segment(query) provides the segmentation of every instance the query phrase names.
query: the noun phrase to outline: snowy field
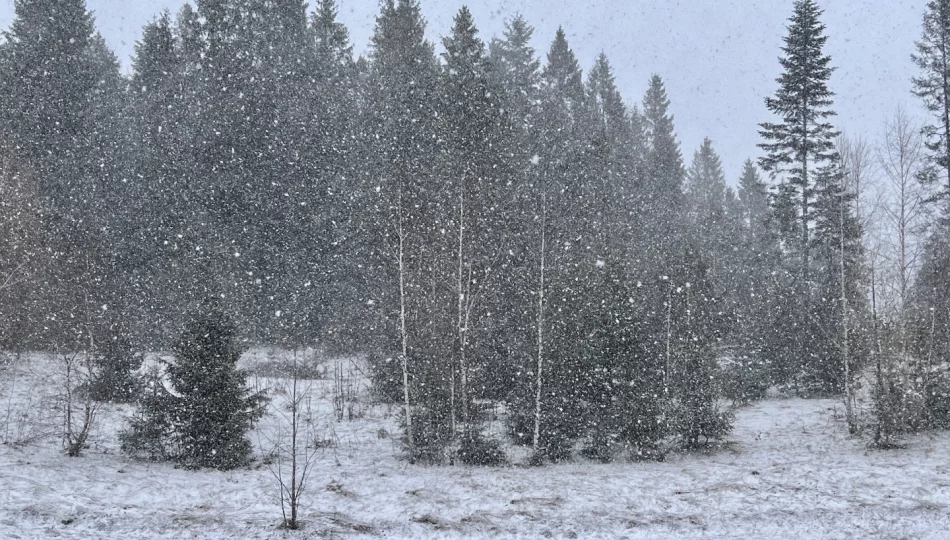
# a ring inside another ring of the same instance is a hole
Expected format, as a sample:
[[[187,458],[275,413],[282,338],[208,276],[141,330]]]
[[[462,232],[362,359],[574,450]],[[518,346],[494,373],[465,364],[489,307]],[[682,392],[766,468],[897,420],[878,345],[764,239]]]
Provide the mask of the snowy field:
[[[104,410],[84,457],[66,458],[55,435],[59,423],[50,408],[56,391],[57,364],[48,357],[33,355],[0,367],[0,472],[0,538],[124,538],[420,538],[950,538],[950,435],[917,436],[899,451],[868,451],[863,441],[848,437],[837,402],[827,400],[771,399],[738,411],[735,430],[724,449],[712,455],[675,455],[663,463],[596,464],[582,461],[540,468],[514,466],[498,469],[410,466],[400,458],[393,409],[370,404],[358,361],[348,360],[326,366],[331,374],[338,364],[353,395],[352,420],[336,421],[332,410],[333,378],[314,381],[312,391],[317,437],[324,441],[302,508],[303,531],[279,531],[280,513],[274,477],[265,465],[228,472],[180,470],[171,465],[134,461],[118,451],[117,433],[132,408],[112,405]],[[278,420],[270,413],[250,437],[263,458]],[[262,387],[274,384],[274,380],[252,376],[251,383]]]

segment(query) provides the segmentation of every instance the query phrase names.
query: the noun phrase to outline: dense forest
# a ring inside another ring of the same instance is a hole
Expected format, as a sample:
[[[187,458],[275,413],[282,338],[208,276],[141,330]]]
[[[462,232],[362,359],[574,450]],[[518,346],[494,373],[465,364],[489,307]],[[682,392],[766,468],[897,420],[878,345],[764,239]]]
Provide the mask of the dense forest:
[[[929,3],[914,58],[920,77],[906,83],[934,115],[921,127],[905,112],[892,115],[880,146],[841,132],[835,124],[833,81],[836,64],[823,50],[829,32],[814,0],[795,1],[780,54],[783,72],[763,110],[759,156],[749,156],[740,178],[727,178],[712,140],[683,157],[662,76],[653,76],[641,101],[621,97],[606,55],[584,74],[563,30],[556,33],[547,51],[533,50],[531,23],[515,15],[499,38],[480,36],[470,11],[462,7],[439,45],[426,41],[424,16],[418,0],[382,0],[368,55],[356,58],[334,0],[319,0],[312,14],[302,0],[205,0],[159,16],[142,30],[128,77],[97,31],[83,0],[16,0],[16,17],[0,48],[0,346],[5,350],[88,351],[109,364],[143,351],[172,349],[191,313],[212,303],[233,320],[242,343],[367,354],[377,396],[401,406],[408,458],[439,463],[453,447],[462,461],[491,462],[498,450],[477,428],[485,403],[506,403],[511,437],[547,461],[568,458],[579,440],[587,457],[607,461],[623,449],[639,459],[661,458],[669,442],[697,449],[729,432],[732,416],[724,405],[762,398],[770,387],[805,396],[842,396],[852,431],[867,429],[876,445],[889,445],[897,433],[950,426],[950,222],[946,208],[950,191],[950,50],[950,0]],[[875,410],[860,419],[852,409],[858,392],[873,394]]]

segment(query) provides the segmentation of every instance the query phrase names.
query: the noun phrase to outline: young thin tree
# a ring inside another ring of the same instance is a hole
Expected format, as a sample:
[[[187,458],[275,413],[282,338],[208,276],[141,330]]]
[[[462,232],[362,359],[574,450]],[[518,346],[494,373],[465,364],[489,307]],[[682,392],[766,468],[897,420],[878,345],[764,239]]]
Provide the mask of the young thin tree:
[[[906,328],[910,289],[923,248],[919,235],[924,224],[926,193],[918,181],[923,165],[924,148],[919,130],[903,108],[898,108],[894,115],[886,124],[883,144],[878,152],[878,160],[885,177],[888,194],[884,212],[889,222],[893,244],[890,250],[897,282],[894,286],[898,331],[899,355],[903,358],[907,352],[907,335]]]
[[[875,262],[876,251],[870,248],[869,231],[879,220],[877,216],[879,205],[874,192],[871,188],[876,167],[872,155],[872,149],[866,138],[841,133],[835,142],[839,155],[844,192],[854,198],[850,207],[840,206],[839,211],[839,228],[843,229],[850,214],[860,228],[863,253],[869,253],[870,265],[863,257],[855,275],[857,288],[865,298],[869,296],[873,281],[872,273]],[[845,357],[845,410],[850,432],[855,435],[859,430],[856,408],[857,404],[853,380],[858,374],[852,369],[855,357],[849,349]],[[842,309],[848,316],[844,329],[844,338],[848,337],[847,329],[853,329],[852,333],[868,335],[873,341],[877,329],[874,313],[863,309]],[[842,236],[839,240],[839,261],[841,282],[840,301],[844,307],[854,303],[854,298],[848,299],[845,279],[850,271],[846,269],[847,251],[846,241]]]
[[[910,293],[923,251],[923,243],[919,237],[925,223],[927,191],[917,180],[925,165],[924,147],[920,131],[903,108],[898,108],[893,117],[886,122],[883,142],[877,156],[883,175],[885,190],[883,212],[887,219],[883,251],[886,263],[876,271],[883,276],[883,287],[878,287],[878,275],[872,272],[872,304],[876,350],[872,445],[881,448],[893,447],[895,437],[919,423],[921,411],[910,397],[924,393],[929,373],[923,369],[922,357],[915,363],[911,361],[909,322],[911,303]],[[878,323],[878,296],[884,297],[887,309],[883,313],[887,319],[896,320],[896,328],[885,334]]]
[[[571,285],[574,250],[555,249],[572,243],[571,231],[576,224],[574,196],[577,189],[579,142],[574,135],[584,111],[585,96],[581,69],[563,31],[559,29],[546,56],[546,65],[536,79],[539,87],[532,152],[526,155],[529,165],[531,218],[526,224],[532,231],[533,256],[530,288],[536,296],[531,311],[534,315],[535,350],[531,352],[533,381],[519,402],[520,425],[516,422],[513,427],[531,434],[527,441],[535,450],[535,460],[563,460],[571,454],[569,440],[579,432],[577,422],[572,420],[579,412],[575,368],[567,362],[574,344],[569,336],[579,323],[576,307],[582,299]]]
[[[278,390],[285,400],[284,406],[276,409],[285,427],[289,428],[290,432],[287,440],[279,430],[275,442],[276,461],[269,466],[278,484],[283,521],[282,526],[287,529],[296,530],[300,528],[299,511],[301,500],[307,486],[317,449],[312,431],[312,412],[310,404],[312,383],[302,384],[298,356],[298,348],[292,350],[291,380]],[[284,470],[288,465],[289,460],[289,471]]]
[[[810,313],[815,324],[811,350],[817,354],[804,373],[807,382],[821,392],[844,392],[850,429],[854,432],[858,429],[853,415],[852,375],[863,363],[864,351],[860,339],[863,335],[854,323],[864,314],[864,292],[861,285],[864,253],[861,227],[854,214],[855,194],[845,186],[846,173],[838,162],[832,166],[825,168],[816,176],[815,219],[816,224],[813,239],[816,256],[814,262],[818,301],[811,306]]]
[[[533,412],[532,446],[539,457],[541,448],[542,402],[545,374],[546,347],[549,337],[546,333],[547,315],[549,229],[548,212],[548,162],[552,157],[542,143],[547,126],[541,117],[542,80],[540,63],[530,43],[534,30],[520,14],[506,22],[503,38],[493,40],[490,45],[491,74],[502,92],[510,136],[511,181],[522,188],[516,197],[519,203],[507,219],[506,229],[515,249],[524,253],[507,267],[504,281],[498,284],[504,292],[504,306],[493,318],[505,342],[505,356],[501,361],[527,376],[531,381],[524,381],[504,369],[495,368],[499,373],[492,380],[506,387],[505,397],[521,402],[528,402],[527,396],[519,395],[518,390],[532,388]],[[533,343],[525,343],[524,334],[533,330],[536,335]],[[523,366],[511,359],[525,358]],[[531,295],[523,294],[530,289]]]
[[[399,291],[399,322],[400,358],[402,378],[403,402],[406,426],[407,448],[410,463],[415,463],[415,448],[412,424],[412,413],[410,397],[409,372],[409,334],[407,325],[406,256],[406,247],[407,237],[405,223],[405,210],[403,206],[402,186],[397,186],[396,215],[397,254]]]
[[[842,316],[843,320],[841,325],[842,331],[841,344],[844,368],[844,392],[846,420],[851,434],[856,434],[859,428],[855,414],[855,399],[852,380],[852,352],[850,344],[850,314],[848,288],[847,263],[848,255],[846,246],[847,242],[846,235],[842,232],[839,236],[838,255],[840,299]],[[845,222],[848,209],[844,203],[845,191],[844,188],[841,192],[838,211],[838,227],[840,231],[844,231],[846,226]],[[856,194],[855,201],[859,200]],[[858,174],[853,175],[858,178]]]
[[[365,79],[366,93],[361,128],[376,142],[360,150],[368,165],[362,176],[365,192],[377,194],[357,201],[366,217],[361,233],[384,241],[367,244],[364,266],[370,269],[367,281],[375,288],[370,294],[379,307],[379,327],[392,329],[381,348],[396,347],[398,364],[373,366],[375,380],[399,380],[392,399],[404,402],[407,451],[411,460],[439,460],[448,438],[449,399],[444,389],[454,378],[441,358],[451,357],[452,314],[450,294],[435,286],[453,271],[447,255],[453,247],[439,232],[444,225],[440,221],[450,205],[436,170],[441,141],[439,131],[437,61],[432,44],[425,39],[425,23],[417,0],[386,0],[376,21]],[[385,372],[394,368],[399,372]]]
[[[94,352],[90,351],[86,354],[78,353],[64,353],[60,355],[63,384],[62,391],[59,397],[63,415],[63,444],[68,456],[77,458],[81,455],[98,415],[99,403],[93,400],[84,390],[95,377],[95,369],[91,356]]]
[[[543,172],[540,181],[540,194],[539,255],[539,269],[537,287],[537,327],[536,386],[534,420],[534,426],[532,444],[535,454],[539,455],[541,447],[541,435],[544,355],[545,335],[544,337],[545,321],[546,289],[547,235],[547,225],[548,211],[546,179]]]
[[[458,374],[458,405],[453,404],[452,423],[458,417],[465,428],[469,430],[471,393],[469,379],[474,360],[471,350],[476,332],[480,331],[482,307],[490,302],[485,298],[492,293],[490,280],[501,256],[507,252],[501,212],[504,208],[506,189],[502,182],[501,155],[498,150],[504,142],[503,120],[499,113],[498,93],[494,87],[484,46],[469,10],[463,7],[456,16],[451,34],[443,40],[445,65],[442,78],[445,103],[445,125],[447,144],[443,166],[447,177],[453,182],[454,208],[455,256],[456,270],[454,281],[457,302],[456,307],[455,355]]]

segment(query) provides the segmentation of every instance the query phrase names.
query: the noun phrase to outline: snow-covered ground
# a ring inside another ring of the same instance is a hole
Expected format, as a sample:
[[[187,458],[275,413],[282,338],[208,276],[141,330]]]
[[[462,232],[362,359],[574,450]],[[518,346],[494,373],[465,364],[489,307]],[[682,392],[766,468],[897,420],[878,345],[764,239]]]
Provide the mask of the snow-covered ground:
[[[847,437],[836,402],[828,400],[772,399],[738,411],[735,430],[724,450],[711,455],[677,455],[662,463],[595,464],[583,461],[541,468],[509,467],[497,469],[410,466],[400,458],[392,409],[368,403],[365,382],[358,376],[357,361],[340,361],[359,400],[354,406],[354,420],[335,421],[330,400],[332,380],[314,381],[315,426],[328,447],[320,451],[302,510],[303,531],[277,530],[280,514],[273,477],[266,466],[228,472],[179,470],[170,465],[134,461],[118,451],[117,433],[131,409],[126,406],[107,406],[84,457],[66,458],[55,436],[57,421],[49,410],[56,391],[55,361],[34,354],[0,370],[0,436],[8,441],[27,440],[27,445],[0,444],[0,538],[300,538],[323,537],[460,538],[949,538],[950,530],[950,435],[923,435],[907,441],[906,450],[868,451],[863,441]],[[262,454],[278,420],[270,414],[251,437]],[[251,378],[253,384],[271,385],[271,379]]]

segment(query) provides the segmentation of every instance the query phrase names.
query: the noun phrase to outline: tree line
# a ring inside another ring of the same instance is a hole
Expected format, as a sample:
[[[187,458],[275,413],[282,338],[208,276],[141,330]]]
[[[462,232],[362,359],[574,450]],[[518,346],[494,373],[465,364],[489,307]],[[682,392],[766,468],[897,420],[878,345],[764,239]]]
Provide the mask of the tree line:
[[[464,6],[439,47],[429,41],[418,0],[382,0],[368,55],[356,57],[333,0],[320,0],[312,14],[301,0],[204,0],[160,16],[142,30],[129,77],[98,34],[83,0],[20,0],[0,52],[0,153],[3,225],[0,237],[0,347],[77,350],[113,341],[129,351],[168,348],[191,312],[211,298],[231,315],[245,341],[289,346],[312,344],[369,354],[378,395],[403,405],[406,446],[410,459],[494,459],[478,423],[485,402],[507,403],[511,436],[545,459],[562,459],[581,440],[586,454],[607,461],[622,452],[646,458],[662,456],[664,440],[695,449],[728,432],[731,416],[719,406],[722,393],[737,401],[756,398],[775,385],[808,395],[844,394],[850,407],[859,375],[876,366],[876,396],[918,393],[923,411],[939,410],[934,389],[904,389],[895,373],[911,365],[930,374],[947,358],[946,217],[925,234],[907,219],[899,229],[921,240],[919,264],[903,258],[901,294],[894,310],[877,306],[884,289],[861,215],[861,153],[844,148],[835,125],[825,29],[814,1],[798,0],[789,22],[776,94],[765,101],[773,119],[761,124],[762,157],[747,162],[734,190],[709,139],[685,164],[663,80],[653,75],[639,104],[623,100],[605,54],[585,74],[561,29],[543,57],[531,47],[534,29],[519,15],[509,20],[502,36],[485,41]],[[913,85],[939,117],[944,111],[940,36],[950,35],[946,1],[931,2],[916,60],[924,74]],[[940,184],[949,167],[946,123],[925,130],[927,162],[912,171],[894,160],[905,187]],[[899,123],[892,136],[914,138],[915,130]]]

